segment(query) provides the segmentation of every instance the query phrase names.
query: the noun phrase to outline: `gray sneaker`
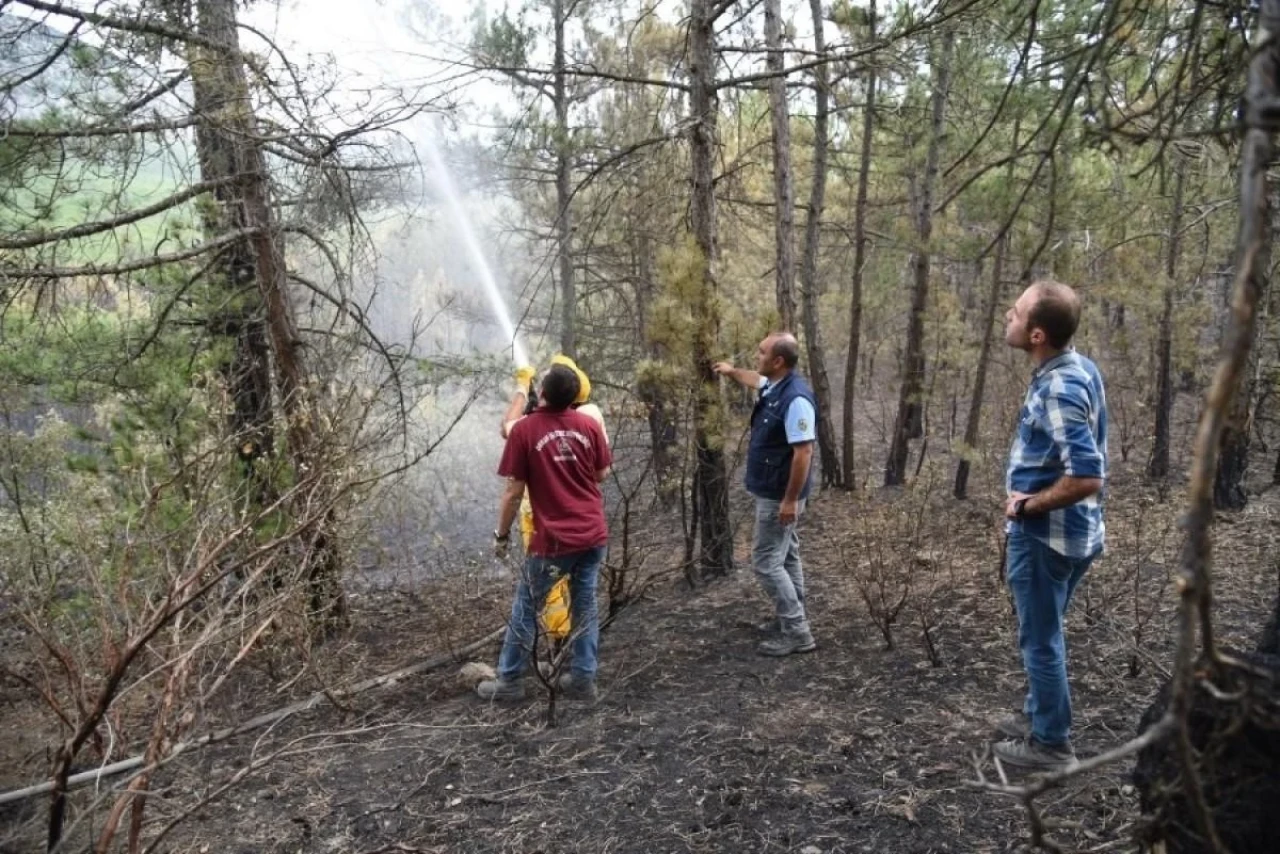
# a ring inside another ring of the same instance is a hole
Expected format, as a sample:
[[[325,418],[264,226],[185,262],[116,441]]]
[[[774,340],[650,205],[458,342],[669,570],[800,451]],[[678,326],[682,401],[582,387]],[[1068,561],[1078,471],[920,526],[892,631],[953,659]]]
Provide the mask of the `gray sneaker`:
[[[594,677],[586,677],[570,672],[561,675],[558,683],[561,696],[567,699],[595,702],[597,698],[596,683]]]
[[[780,634],[776,637],[762,641],[757,648],[758,654],[774,657],[782,657],[793,654],[810,652],[816,649],[816,643],[810,632],[802,635],[786,634]]]
[[[994,727],[997,732],[1007,738],[1016,740],[1029,738],[1031,734],[1031,723],[1029,717],[1021,710],[994,721]]]
[[[525,686],[523,680],[506,680],[498,679],[480,681],[476,688],[477,695],[484,700],[502,702],[516,702],[525,699]]]
[[[1005,763],[1034,771],[1045,771],[1050,772],[1068,770],[1079,763],[1069,742],[1061,746],[1049,746],[1041,743],[1032,737],[997,742],[992,749],[996,757]]]
[[[782,630],[780,621],[776,616],[762,621],[755,625],[755,630],[759,633],[765,635],[771,635],[780,634]]]

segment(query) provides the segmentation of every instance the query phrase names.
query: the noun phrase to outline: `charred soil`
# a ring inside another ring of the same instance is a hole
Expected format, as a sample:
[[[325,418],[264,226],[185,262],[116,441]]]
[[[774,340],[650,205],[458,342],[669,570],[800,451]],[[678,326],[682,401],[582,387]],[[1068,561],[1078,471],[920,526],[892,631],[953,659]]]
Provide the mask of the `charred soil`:
[[[148,809],[152,821],[188,814],[158,850],[226,852],[678,852],[988,852],[1020,850],[1029,837],[1019,804],[972,788],[978,764],[991,776],[991,720],[1015,706],[1023,688],[1010,601],[999,581],[999,541],[993,507],[937,500],[922,512],[926,549],[906,556],[916,596],[930,596],[925,610],[908,602],[892,627],[893,648],[870,618],[856,567],[875,500],[836,494],[815,499],[801,530],[818,651],[778,660],[757,656],[754,624],[768,614],[745,557],[747,530],[740,532],[739,574],[693,590],[671,583],[658,585],[610,626],[602,640],[599,702],[592,706],[564,702],[556,727],[546,726],[546,697],[538,690],[516,707],[484,704],[457,683],[457,665],[316,708],[266,729],[184,757],[161,774]],[[1175,605],[1169,578],[1177,545],[1176,506],[1159,503],[1133,486],[1127,503],[1110,506],[1109,554],[1095,564],[1073,607],[1068,633],[1079,754],[1091,755],[1132,736],[1170,661],[1169,627]],[[324,655],[333,684],[391,669],[481,636],[500,624],[506,590],[494,589],[467,608],[451,605],[448,589],[362,595],[354,600],[355,633]],[[1217,615],[1224,637],[1255,637],[1274,594],[1275,496],[1264,495],[1219,527]],[[1068,850],[1130,851],[1141,818],[1129,762],[1080,779],[1042,800],[1051,835]],[[266,671],[257,671],[210,714],[212,724],[232,722],[285,703]],[[4,808],[6,851],[36,850],[42,800]],[[40,777],[40,755],[30,742],[7,738],[6,789]],[[3,726],[16,734],[24,705],[8,705]],[[199,803],[250,765],[253,771],[208,803]],[[940,663],[934,664],[923,640],[923,620]],[[497,647],[473,658],[491,661]]]

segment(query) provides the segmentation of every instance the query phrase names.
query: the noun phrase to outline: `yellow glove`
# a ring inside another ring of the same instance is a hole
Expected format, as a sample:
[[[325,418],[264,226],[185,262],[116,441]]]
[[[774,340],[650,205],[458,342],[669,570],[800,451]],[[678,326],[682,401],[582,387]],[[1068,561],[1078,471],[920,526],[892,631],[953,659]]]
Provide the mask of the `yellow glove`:
[[[528,395],[533,381],[536,375],[536,369],[532,366],[524,365],[517,368],[514,375],[518,388]]]

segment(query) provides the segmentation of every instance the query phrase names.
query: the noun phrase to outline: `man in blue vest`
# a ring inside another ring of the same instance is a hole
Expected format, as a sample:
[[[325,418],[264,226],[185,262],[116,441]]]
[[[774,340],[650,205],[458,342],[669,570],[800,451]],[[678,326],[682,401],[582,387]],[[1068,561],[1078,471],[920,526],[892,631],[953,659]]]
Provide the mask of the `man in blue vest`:
[[[765,656],[784,656],[816,649],[805,609],[805,585],[796,526],[811,489],[811,465],[816,434],[816,403],[811,389],[795,371],[800,350],[794,335],[783,332],[769,335],[758,345],[756,370],[737,368],[726,362],[715,363],[713,370],[759,392],[759,398],[752,412],[745,485],[756,501],[756,519],[752,563],[763,589],[774,603],[776,617],[761,627],[773,635],[759,644],[758,651]]]

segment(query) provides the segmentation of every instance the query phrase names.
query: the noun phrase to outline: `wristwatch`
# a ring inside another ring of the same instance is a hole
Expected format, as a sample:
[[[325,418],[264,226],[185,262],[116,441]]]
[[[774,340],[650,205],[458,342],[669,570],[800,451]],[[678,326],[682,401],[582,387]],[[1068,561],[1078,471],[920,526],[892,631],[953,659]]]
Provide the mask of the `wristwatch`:
[[[1014,502],[1014,517],[1020,519],[1026,518],[1025,507],[1030,497],[1023,497]]]

